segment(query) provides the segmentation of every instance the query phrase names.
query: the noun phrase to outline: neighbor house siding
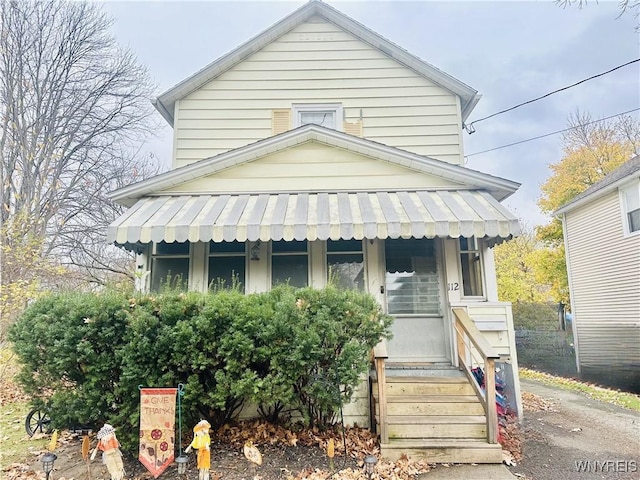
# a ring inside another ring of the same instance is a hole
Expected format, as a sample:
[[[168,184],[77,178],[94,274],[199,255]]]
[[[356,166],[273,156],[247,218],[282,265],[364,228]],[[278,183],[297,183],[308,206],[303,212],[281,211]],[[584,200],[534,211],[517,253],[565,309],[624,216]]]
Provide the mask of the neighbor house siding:
[[[614,367],[631,367],[640,365],[640,236],[624,236],[618,190],[565,214],[567,250],[575,329],[577,335],[578,353],[581,370]]]
[[[342,103],[345,122],[356,122],[362,118],[362,133],[365,138],[451,163],[462,164],[459,102],[456,96],[328,22],[317,18],[301,25],[181,100],[176,112],[174,125],[176,136],[174,168],[272,136],[273,111],[291,108],[292,103]]]

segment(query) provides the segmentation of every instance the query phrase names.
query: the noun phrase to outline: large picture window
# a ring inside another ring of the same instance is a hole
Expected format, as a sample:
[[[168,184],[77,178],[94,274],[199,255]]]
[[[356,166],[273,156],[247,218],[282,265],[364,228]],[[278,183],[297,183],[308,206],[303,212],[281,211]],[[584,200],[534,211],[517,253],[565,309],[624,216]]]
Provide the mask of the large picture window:
[[[460,238],[459,242],[460,248],[460,259],[462,279],[463,295],[467,297],[483,297],[482,268],[482,258],[479,244],[475,237],[469,238]]]
[[[153,245],[152,266],[151,291],[160,291],[163,287],[174,288],[181,288],[188,289],[190,242],[178,243],[176,242],[172,243],[160,242]]]
[[[278,241],[272,243],[271,268],[271,276],[272,286],[285,283],[297,287],[304,287],[308,285],[309,270],[308,261],[308,248],[307,241]]]
[[[364,291],[365,281],[363,250],[362,240],[341,240],[335,241],[327,240],[327,262],[328,282],[334,284],[340,288],[345,289]]]
[[[386,269],[385,280],[388,314],[426,314],[437,315],[441,314],[440,305],[440,289],[435,244],[434,239],[387,239],[385,243],[385,249]]]
[[[233,242],[210,243],[208,265],[208,282],[209,288],[215,290],[236,288],[243,292],[245,288],[246,255],[245,244],[234,240]]]

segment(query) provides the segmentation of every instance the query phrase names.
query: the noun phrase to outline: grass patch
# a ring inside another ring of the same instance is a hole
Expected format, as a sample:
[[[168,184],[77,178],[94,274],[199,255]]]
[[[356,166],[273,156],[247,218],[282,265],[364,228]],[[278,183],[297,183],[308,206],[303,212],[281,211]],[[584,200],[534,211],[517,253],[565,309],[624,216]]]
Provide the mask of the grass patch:
[[[26,433],[24,426],[25,418],[30,409],[28,402],[23,402],[11,403],[0,406],[0,443],[3,445],[0,453],[0,465],[7,466],[12,463],[30,461],[34,460],[34,453],[42,451],[50,440],[48,436],[37,439],[30,438]]]
[[[593,399],[613,404],[638,412],[640,412],[640,395],[615,390],[571,379],[556,376],[523,368],[519,368],[520,378],[535,380],[545,384],[581,393]]]

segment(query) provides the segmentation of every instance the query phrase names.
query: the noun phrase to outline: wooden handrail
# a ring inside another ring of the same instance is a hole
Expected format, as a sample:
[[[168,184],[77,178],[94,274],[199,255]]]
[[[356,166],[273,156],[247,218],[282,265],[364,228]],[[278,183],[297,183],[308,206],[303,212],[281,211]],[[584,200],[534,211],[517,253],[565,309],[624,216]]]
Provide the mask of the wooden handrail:
[[[386,390],[385,386],[386,382],[385,361],[388,357],[385,341],[382,341],[375,347],[373,352],[376,372],[379,410],[380,442],[382,444],[387,444],[389,440],[387,420],[387,411]]]
[[[488,443],[494,444],[498,442],[498,424],[496,404],[495,373],[495,360],[501,358],[478,329],[464,308],[457,307],[452,309],[455,317],[456,345],[457,343],[459,364],[465,371],[485,410]],[[472,355],[471,351],[467,352],[465,337],[473,344],[483,360],[484,368],[485,389],[484,394],[472,371],[472,362],[467,361]]]

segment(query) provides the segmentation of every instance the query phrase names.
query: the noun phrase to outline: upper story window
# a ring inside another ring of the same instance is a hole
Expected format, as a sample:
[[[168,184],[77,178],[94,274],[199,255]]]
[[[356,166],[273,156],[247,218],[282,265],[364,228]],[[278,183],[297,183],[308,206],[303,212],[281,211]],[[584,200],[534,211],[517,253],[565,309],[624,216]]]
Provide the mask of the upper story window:
[[[208,283],[209,287],[215,290],[237,288],[243,292],[245,287],[246,257],[246,249],[244,243],[234,241],[232,242],[210,243],[208,263]]]
[[[459,238],[461,275],[463,291],[463,296],[468,297],[481,297],[484,295],[483,290],[483,274],[481,248],[478,241],[475,237],[465,238]]]
[[[338,288],[353,290],[364,291],[365,283],[363,244],[361,240],[341,240],[335,241],[327,240],[327,263],[328,281],[334,283]]]
[[[152,269],[151,287],[152,291],[159,291],[165,286],[173,288],[181,288],[186,290],[188,286],[189,268],[190,242],[178,243],[176,242],[172,243],[160,242],[153,245],[152,260]]]
[[[327,104],[293,104],[293,127],[297,127],[308,124],[316,124],[328,128],[336,130],[342,130],[343,109],[341,103],[329,103]]]
[[[625,234],[635,234],[640,232],[640,180],[636,180],[630,184],[625,186],[620,189],[621,200],[621,205],[623,210]]]
[[[277,241],[272,243],[271,268],[271,280],[272,286],[285,283],[295,287],[306,287],[309,283],[308,246],[307,241]]]

